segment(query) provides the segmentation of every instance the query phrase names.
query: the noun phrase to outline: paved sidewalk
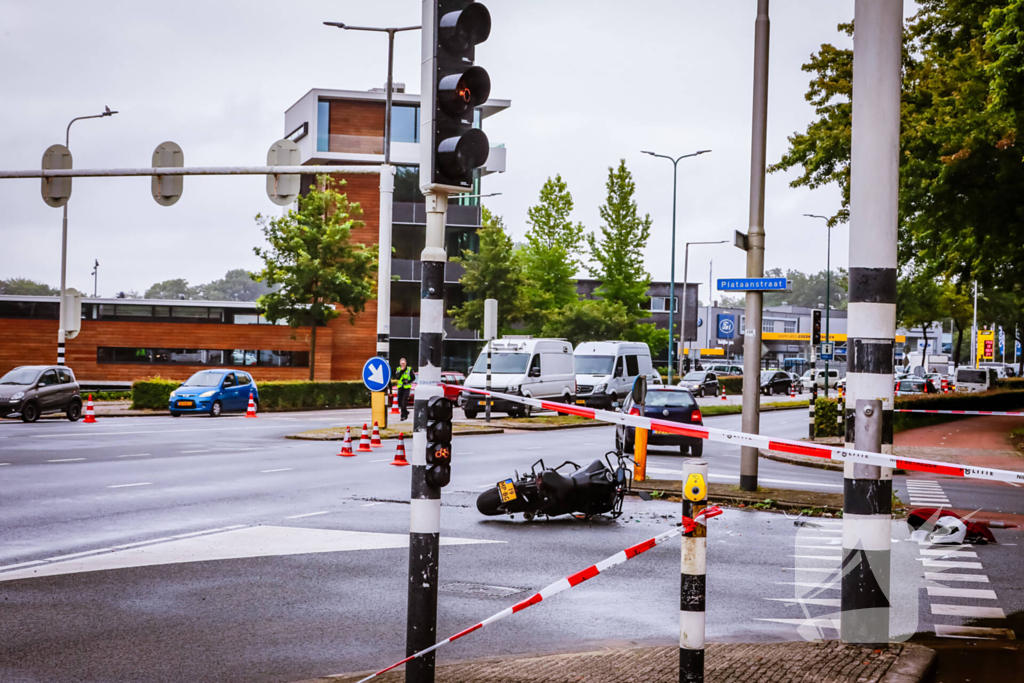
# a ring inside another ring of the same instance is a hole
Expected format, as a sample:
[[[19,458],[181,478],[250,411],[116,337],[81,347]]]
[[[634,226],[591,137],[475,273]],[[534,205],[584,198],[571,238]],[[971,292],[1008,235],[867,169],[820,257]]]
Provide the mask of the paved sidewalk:
[[[936,653],[926,647],[910,644],[894,644],[883,650],[847,645],[834,641],[749,644],[737,643],[715,643],[707,646],[704,678],[709,683],[863,683],[915,683],[922,680],[931,667]],[[679,647],[669,647],[612,648],[591,652],[530,657],[491,659],[440,665],[436,672],[436,683],[679,683]],[[369,673],[343,675],[317,679],[316,683],[353,683]],[[404,680],[404,671],[398,669],[374,679],[375,683],[399,683]]]

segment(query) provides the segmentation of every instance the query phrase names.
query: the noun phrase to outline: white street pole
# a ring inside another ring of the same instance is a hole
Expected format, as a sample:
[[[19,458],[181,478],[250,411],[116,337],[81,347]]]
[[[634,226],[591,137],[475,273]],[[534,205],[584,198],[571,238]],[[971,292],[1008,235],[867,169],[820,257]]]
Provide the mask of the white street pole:
[[[389,360],[391,286],[393,197],[394,187],[395,167],[384,163],[380,168],[380,196],[379,219],[378,252],[377,336],[376,352],[378,357]]]

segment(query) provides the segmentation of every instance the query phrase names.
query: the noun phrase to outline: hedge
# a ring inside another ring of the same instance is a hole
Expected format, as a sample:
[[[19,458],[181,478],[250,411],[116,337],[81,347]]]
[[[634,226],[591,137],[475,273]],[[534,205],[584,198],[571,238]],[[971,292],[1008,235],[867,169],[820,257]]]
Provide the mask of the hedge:
[[[315,382],[303,381],[270,381],[258,383],[261,410],[283,410],[309,408],[340,408],[367,407],[370,402],[370,392],[361,381]]]
[[[170,393],[181,385],[181,381],[168,380],[157,377],[144,380],[134,381],[132,387],[132,409],[153,409],[158,410],[167,409]]]
[[[818,398],[815,403],[815,412],[814,416],[815,434],[816,437],[842,436],[841,426],[838,420],[839,416],[838,400]]]
[[[719,376],[718,379],[720,386],[725,389],[728,393],[735,394],[742,394],[742,390],[743,380],[742,376]]]
[[[998,389],[986,392],[939,394],[927,394],[900,396],[895,397],[895,408],[915,410],[960,410],[983,411],[1012,411],[1024,408],[1024,388]],[[961,419],[957,416],[926,414],[894,413],[893,432]]]

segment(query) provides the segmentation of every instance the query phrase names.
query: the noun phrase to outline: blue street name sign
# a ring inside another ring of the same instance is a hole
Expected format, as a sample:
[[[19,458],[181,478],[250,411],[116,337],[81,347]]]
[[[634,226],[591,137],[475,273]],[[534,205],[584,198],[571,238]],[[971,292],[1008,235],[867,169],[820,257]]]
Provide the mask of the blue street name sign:
[[[731,279],[719,279],[717,282],[717,289],[721,291],[787,291],[790,287],[787,278],[733,278]]]
[[[372,392],[377,392],[382,391],[387,388],[390,383],[391,377],[391,369],[385,360],[378,357],[368,359],[363,367],[362,378],[365,386]]]

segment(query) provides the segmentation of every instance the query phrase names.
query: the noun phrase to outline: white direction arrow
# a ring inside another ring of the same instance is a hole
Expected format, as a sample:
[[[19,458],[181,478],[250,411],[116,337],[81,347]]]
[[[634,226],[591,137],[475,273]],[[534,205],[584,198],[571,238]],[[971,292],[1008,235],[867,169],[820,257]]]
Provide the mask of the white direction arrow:
[[[384,384],[383,370],[383,366],[379,364],[374,364],[370,366],[369,382],[377,384]]]

